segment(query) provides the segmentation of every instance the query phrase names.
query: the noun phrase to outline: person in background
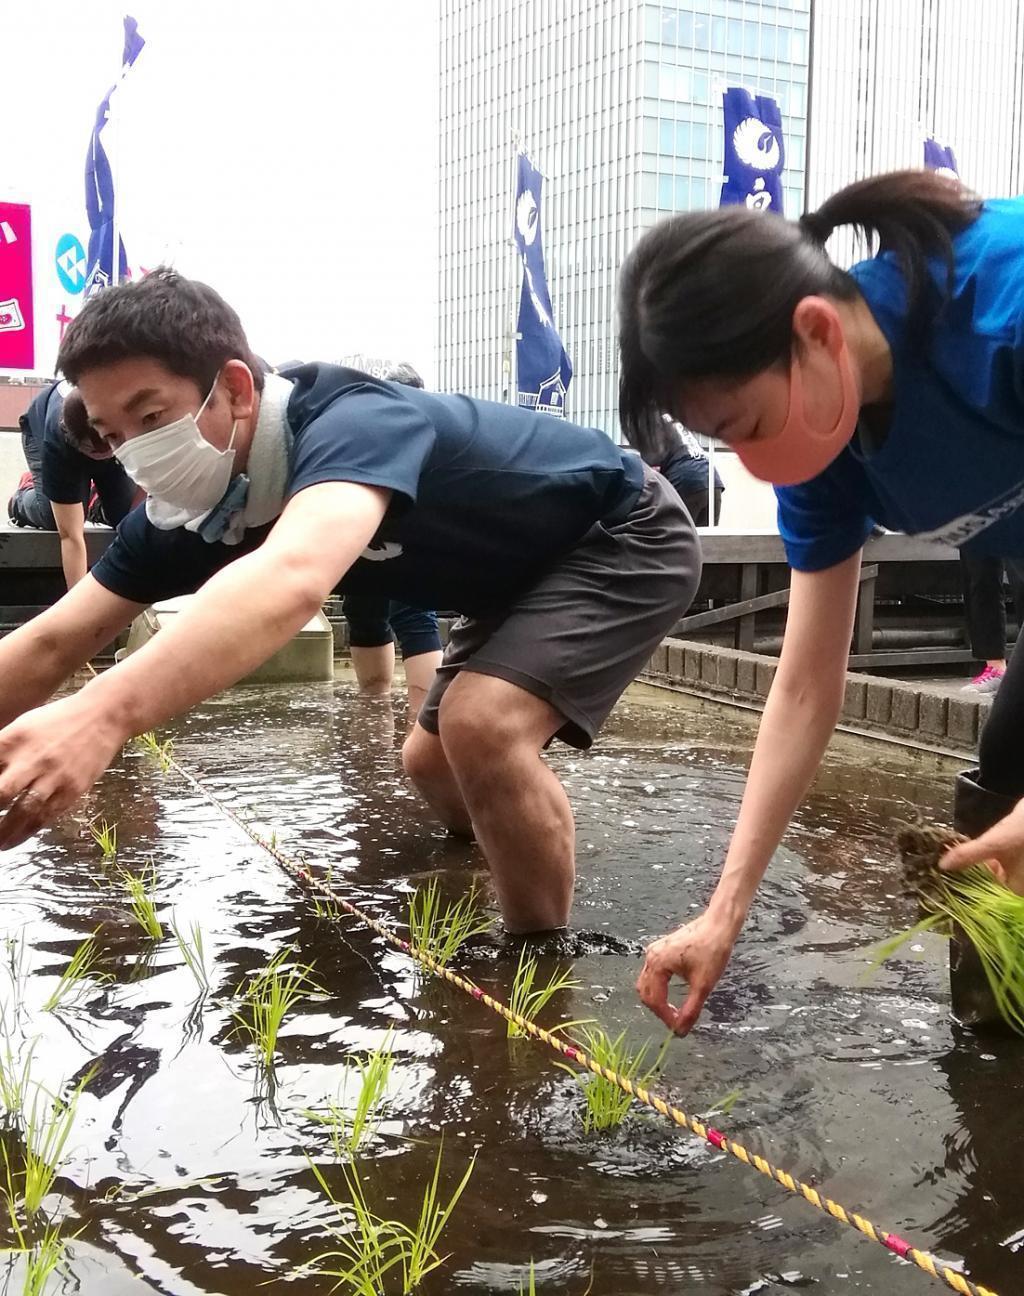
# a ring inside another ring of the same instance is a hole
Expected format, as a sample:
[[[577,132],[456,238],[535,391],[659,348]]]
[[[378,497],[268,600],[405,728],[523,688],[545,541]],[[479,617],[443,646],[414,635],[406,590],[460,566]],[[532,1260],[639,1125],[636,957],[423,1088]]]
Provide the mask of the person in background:
[[[442,651],[436,612],[415,607],[397,600],[366,594],[347,594],[343,600],[343,612],[348,623],[350,654],[360,691],[366,695],[379,696],[390,694],[394,680],[396,638],[402,656],[405,675],[409,724],[414,722],[441,663]],[[359,367],[372,377],[423,389],[425,383],[412,365],[384,360],[372,361],[362,358]]]
[[[27,467],[8,503],[8,516],[15,525],[50,531],[56,530],[51,506],[42,491],[42,461],[44,428],[48,418],[59,424],[62,404],[61,384],[53,381],[35,397],[19,420],[23,453]]]
[[[400,601],[369,595],[344,595],[342,609],[348,623],[350,654],[360,692],[369,696],[390,695],[394,678],[396,638],[402,656],[406,685],[409,724],[414,722],[443,658],[436,612],[416,608]]]
[[[10,518],[18,525],[59,532],[62,568],[69,589],[84,576],[88,566],[84,526],[86,520],[116,527],[140,495],[107,446],[91,431],[80,396],[65,383],[53,383],[38,395],[20,420],[24,452],[31,479],[24,478],[7,506]]]
[[[982,200],[933,173],[903,170],[849,184],[799,221],[737,207],[674,215],[644,233],[620,272],[620,418],[625,432],[641,438],[653,412],[668,410],[692,428],[728,444],[753,474],[776,485],[780,528],[792,572],[791,596],[780,660],[762,718],[740,811],[720,879],[706,911],[650,945],[638,985],[643,1001],[672,1029],[688,1031],[724,971],[762,877],[815,773],[842,709],[863,546],[874,524],[947,542],[973,555],[1024,556],[1024,198]],[[982,861],[1024,893],[1024,647],[1021,635],[981,736],[978,768],[960,774],[954,792],[954,826],[974,839],[947,853],[939,866],[956,869]],[[834,230],[858,229],[879,251],[848,271],[831,262],[825,247]],[[675,975],[689,986],[681,1006],[671,1006],[668,991]]]
[[[979,674],[965,686],[963,690],[993,695],[1001,685],[1007,667],[1006,656],[1007,630],[1005,606],[1004,571],[1009,579],[1019,630],[1024,630],[1024,563],[987,555],[971,555],[961,552],[960,561],[964,595],[964,607],[970,646],[975,658],[984,664]]]
[[[661,473],[676,490],[697,526],[708,526],[712,520],[716,526],[720,516],[724,485],[718,472],[714,471],[713,514],[709,508],[709,476],[712,470],[709,457],[705,454],[694,434],[667,414],[656,412],[646,422],[646,434],[639,445],[635,434],[629,443],[639,450],[646,463]]]
[[[69,590],[85,575],[88,566],[84,530],[85,519],[115,528],[144,495],[133,483],[108,446],[91,430],[81,395],[72,389],[65,397],[58,426],[47,425],[43,441],[42,482],[43,492],[51,504],[56,528],[60,537],[62,567]]]

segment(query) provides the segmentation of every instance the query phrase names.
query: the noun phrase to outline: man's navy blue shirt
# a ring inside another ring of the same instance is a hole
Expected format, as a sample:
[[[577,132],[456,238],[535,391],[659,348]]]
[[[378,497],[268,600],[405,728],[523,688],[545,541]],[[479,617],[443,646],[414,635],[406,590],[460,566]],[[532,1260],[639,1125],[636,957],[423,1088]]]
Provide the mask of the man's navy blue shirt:
[[[626,515],[644,481],[640,457],[617,447],[604,433],[530,411],[459,395],[441,395],[369,377],[353,369],[308,363],[283,374],[293,385],[286,412],[293,439],[286,499],[321,482],[351,482],[390,489],[392,500],[376,537],[340,583],[341,592],[383,594],[417,605],[479,614],[507,606],[574,547],[594,524]],[[144,604],[196,590],[219,568],[262,543],[270,526],[247,531],[240,545],[211,544],[184,528],[160,532],[138,508],[119,526],[117,538],[91,573],[102,585],[121,596]]]

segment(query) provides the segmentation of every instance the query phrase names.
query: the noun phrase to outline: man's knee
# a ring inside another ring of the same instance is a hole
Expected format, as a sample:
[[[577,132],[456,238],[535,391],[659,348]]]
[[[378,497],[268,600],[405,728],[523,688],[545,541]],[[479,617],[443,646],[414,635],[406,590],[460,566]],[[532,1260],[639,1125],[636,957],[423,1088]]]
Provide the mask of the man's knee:
[[[402,763],[405,774],[419,787],[434,785],[440,779],[448,776],[448,769],[440,739],[418,724],[413,726],[403,745],[402,752]]]
[[[463,673],[446,692],[439,709],[440,738],[448,763],[461,778],[487,774],[514,757],[529,753],[538,754],[565,720],[547,703],[517,686],[495,677]]]

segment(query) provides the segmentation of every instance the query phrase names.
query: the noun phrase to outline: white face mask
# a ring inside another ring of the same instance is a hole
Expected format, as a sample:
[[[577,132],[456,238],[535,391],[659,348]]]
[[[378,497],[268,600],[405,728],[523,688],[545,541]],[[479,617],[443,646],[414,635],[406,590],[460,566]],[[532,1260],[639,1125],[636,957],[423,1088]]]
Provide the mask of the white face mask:
[[[189,414],[160,428],[144,433],[125,442],[113,451],[129,477],[152,498],[190,517],[198,516],[212,509],[222,498],[231,480],[235,454],[232,447],[238,421],[233,424],[229,447],[221,452],[203,437],[196,422],[209,402],[216,386],[216,381],[196,415]]]

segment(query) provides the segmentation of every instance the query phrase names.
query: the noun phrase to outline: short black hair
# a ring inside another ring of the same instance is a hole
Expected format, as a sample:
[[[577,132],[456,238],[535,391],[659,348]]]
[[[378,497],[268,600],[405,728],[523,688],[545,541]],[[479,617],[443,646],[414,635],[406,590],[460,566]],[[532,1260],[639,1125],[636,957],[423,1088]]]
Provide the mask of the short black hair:
[[[83,399],[76,389],[72,389],[63,399],[60,420],[60,428],[68,444],[78,451],[92,455],[109,453],[109,447],[91,426]]]
[[[200,282],[188,279],[169,267],[159,267],[143,278],[103,289],[90,299],[68,328],[58,354],[57,367],[72,384],[91,369],[133,358],[148,357],[161,363],[174,374],[191,379],[203,393],[211,387],[224,364],[231,359],[241,360],[251,370],[257,391],[264,389],[264,369],[250,348],[239,317],[214,289]]]

